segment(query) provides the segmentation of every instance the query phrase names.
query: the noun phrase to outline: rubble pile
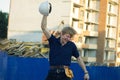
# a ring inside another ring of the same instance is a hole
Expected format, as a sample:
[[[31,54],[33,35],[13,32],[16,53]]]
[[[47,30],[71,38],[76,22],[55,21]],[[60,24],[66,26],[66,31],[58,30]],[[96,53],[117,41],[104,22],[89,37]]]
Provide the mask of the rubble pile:
[[[43,44],[36,42],[37,43],[33,42],[17,42],[14,40],[8,40],[4,39],[6,40],[0,40],[0,50],[6,51],[9,55],[13,55],[23,57],[35,57],[44,58],[42,57],[47,58],[48,56],[48,54],[49,48],[44,46]]]
[[[49,54],[49,48],[48,43],[45,43],[43,44],[39,42],[18,42],[15,40],[14,39],[10,40],[4,39],[6,40],[0,40],[0,50],[4,51],[8,53],[8,55],[12,55],[20,57],[29,57],[44,58],[48,58],[49,56],[48,52]],[[72,57],[72,61],[76,61],[76,58]]]

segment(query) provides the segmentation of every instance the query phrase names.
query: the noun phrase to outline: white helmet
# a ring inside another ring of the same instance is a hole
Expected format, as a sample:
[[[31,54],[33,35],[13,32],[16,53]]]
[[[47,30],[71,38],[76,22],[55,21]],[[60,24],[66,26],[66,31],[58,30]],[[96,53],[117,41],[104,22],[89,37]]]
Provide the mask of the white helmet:
[[[48,16],[52,9],[52,7],[51,3],[50,3],[47,1],[43,2],[42,2],[39,7],[39,12],[43,15],[44,15]]]

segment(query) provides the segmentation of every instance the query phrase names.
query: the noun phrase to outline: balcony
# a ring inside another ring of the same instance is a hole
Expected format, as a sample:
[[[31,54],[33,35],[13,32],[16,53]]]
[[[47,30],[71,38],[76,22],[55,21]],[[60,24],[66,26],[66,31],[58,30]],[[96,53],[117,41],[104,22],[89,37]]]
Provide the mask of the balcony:
[[[114,12],[109,11],[108,14],[110,16],[117,16],[118,14]]]
[[[83,31],[84,36],[89,36],[94,37],[98,37],[98,32],[92,31],[90,31],[86,30],[88,31]]]
[[[106,39],[111,40],[116,40],[116,32],[114,31],[112,32],[108,32],[110,33],[106,34]],[[114,32],[114,33],[113,34],[113,32]]]
[[[88,62],[96,62],[96,58],[94,57],[82,57],[83,61]]]
[[[108,51],[116,51],[116,49],[114,48],[106,47],[105,50]]]
[[[74,18],[73,16],[72,20],[75,21],[80,21],[80,19],[78,18]]]
[[[78,8],[83,7],[83,5],[79,3],[80,4],[76,3],[73,3],[73,6]]]
[[[120,4],[119,3],[119,0],[109,0],[109,3],[116,5]]]
[[[82,48],[87,49],[97,49],[97,44],[82,44]]]
[[[116,37],[112,36],[111,37],[110,35],[106,37],[106,39],[111,40],[116,40]]]
[[[97,9],[90,8],[86,8],[87,11],[92,12],[99,12],[99,10]]]
[[[116,61],[114,60],[104,60],[104,63],[110,63],[108,64],[112,63],[116,63]]]
[[[115,25],[107,24],[108,28],[109,27],[117,28],[117,25]]]
[[[98,22],[94,20],[94,21],[89,19],[85,19],[85,23],[88,24],[93,24],[98,25]]]

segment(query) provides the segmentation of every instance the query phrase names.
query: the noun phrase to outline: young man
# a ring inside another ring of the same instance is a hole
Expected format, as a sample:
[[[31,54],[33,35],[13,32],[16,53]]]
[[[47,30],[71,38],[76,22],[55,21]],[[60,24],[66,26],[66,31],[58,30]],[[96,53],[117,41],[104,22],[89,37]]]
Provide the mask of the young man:
[[[89,80],[89,75],[84,63],[81,57],[80,57],[78,52],[77,49],[76,45],[71,41],[71,39],[76,33],[76,32],[73,28],[69,27],[64,27],[62,30],[59,38],[57,38],[51,34],[50,33],[48,29],[47,28],[47,16],[43,15],[41,26],[43,32],[47,38],[49,43],[50,49],[49,56],[50,68],[48,72],[48,74],[46,78],[46,80],[71,80],[73,76],[72,72],[69,68],[69,67],[71,63],[71,58],[72,56],[76,57],[79,64],[82,68],[85,74],[84,73],[84,78],[85,80]]]

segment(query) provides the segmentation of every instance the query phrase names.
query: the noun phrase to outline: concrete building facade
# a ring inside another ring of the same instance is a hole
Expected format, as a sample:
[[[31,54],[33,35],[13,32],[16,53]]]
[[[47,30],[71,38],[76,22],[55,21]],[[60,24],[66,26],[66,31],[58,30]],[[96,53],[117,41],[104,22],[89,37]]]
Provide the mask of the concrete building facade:
[[[119,6],[120,0],[109,0],[103,1],[105,0],[100,0],[100,10],[99,23],[98,34],[99,32],[98,39],[98,46],[97,57],[100,57],[98,58],[97,58],[97,62],[103,63],[107,63],[112,66],[113,65],[118,66],[116,61],[117,57],[117,55],[116,57],[118,51],[117,48],[118,33],[119,27]]]
[[[111,65],[118,66],[120,65],[120,61],[118,56],[117,55],[120,51],[120,28],[119,30],[120,24],[120,0],[49,0],[49,1],[52,5],[52,11],[50,15],[48,17],[48,28],[52,30],[58,30],[62,27],[66,25],[69,25],[75,29],[75,30],[79,33],[75,36],[74,41],[78,47],[78,48],[81,53],[81,55],[86,63],[90,63],[107,64]],[[42,16],[38,11],[39,5],[42,2],[46,0],[21,0],[17,1],[15,0],[11,0],[10,11],[9,20],[8,37],[9,39],[14,38],[15,38],[21,41],[25,41],[23,37],[24,36],[25,38],[25,33],[28,38],[26,41],[36,41],[41,41],[41,33],[40,24]],[[17,36],[23,36],[21,37],[17,38],[19,37]],[[33,39],[31,40],[31,36]],[[60,24],[63,23],[65,24]]]

